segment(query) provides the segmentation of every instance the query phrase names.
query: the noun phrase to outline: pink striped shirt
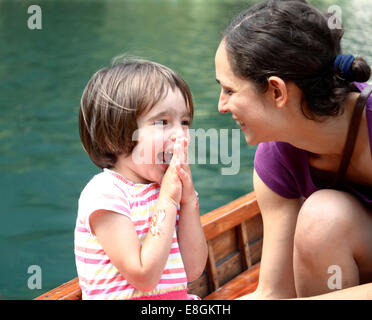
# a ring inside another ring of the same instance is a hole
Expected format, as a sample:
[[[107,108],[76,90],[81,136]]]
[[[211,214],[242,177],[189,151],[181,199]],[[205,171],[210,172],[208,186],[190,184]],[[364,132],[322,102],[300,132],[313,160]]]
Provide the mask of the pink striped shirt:
[[[165,268],[158,284],[154,290],[146,292],[141,291],[132,286],[120,273],[117,268],[113,265],[95,236],[91,232],[89,222],[90,215],[97,210],[105,210],[117,212],[131,218],[139,239],[142,244],[148,232],[153,210],[159,195],[160,185],[156,183],[146,184],[135,184],[114,171],[104,169],[104,171],[94,176],[84,189],[80,195],[78,213],[75,230],[75,260],[83,299],[168,299],[173,297],[177,299],[188,299],[187,292],[187,279],[179,247],[175,227],[170,253]],[[179,209],[177,215],[177,224],[179,217]]]

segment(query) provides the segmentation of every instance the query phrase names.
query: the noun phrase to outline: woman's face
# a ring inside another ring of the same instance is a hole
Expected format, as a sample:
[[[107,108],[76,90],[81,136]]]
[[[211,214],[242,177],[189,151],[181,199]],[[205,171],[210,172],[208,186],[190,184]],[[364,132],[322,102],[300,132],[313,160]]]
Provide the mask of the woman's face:
[[[254,145],[264,141],[268,141],[268,110],[267,105],[268,101],[266,95],[258,93],[252,82],[236,76],[231,69],[224,43],[222,40],[216,53],[215,59],[216,75],[216,80],[221,86],[221,91],[218,106],[219,113],[231,113],[233,118],[241,128],[242,131],[248,144]]]

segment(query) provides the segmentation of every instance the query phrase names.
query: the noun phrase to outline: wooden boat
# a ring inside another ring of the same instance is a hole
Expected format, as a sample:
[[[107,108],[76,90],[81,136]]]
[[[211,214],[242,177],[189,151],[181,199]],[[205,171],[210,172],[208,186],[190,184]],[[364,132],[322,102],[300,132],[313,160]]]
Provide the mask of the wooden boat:
[[[189,293],[195,294],[206,300],[231,300],[254,291],[257,288],[263,237],[263,228],[261,215],[254,192],[252,192],[201,216],[201,220],[208,246],[208,258],[206,267],[200,278],[188,284]],[[35,300],[80,300],[82,296],[77,277],[68,282],[36,298]]]

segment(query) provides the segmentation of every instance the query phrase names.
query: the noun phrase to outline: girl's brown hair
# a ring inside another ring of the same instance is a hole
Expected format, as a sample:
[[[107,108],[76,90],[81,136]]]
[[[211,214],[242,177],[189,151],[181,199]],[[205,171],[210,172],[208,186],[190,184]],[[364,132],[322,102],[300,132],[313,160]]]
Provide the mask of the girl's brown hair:
[[[130,155],[137,142],[133,140],[133,134],[137,128],[137,118],[148,111],[157,103],[165,97],[169,89],[174,90],[178,88],[181,92],[193,119],[193,102],[191,92],[185,81],[172,70],[160,64],[151,61],[135,58],[121,58],[120,60],[116,59],[112,66],[101,69],[94,74],[89,81],[82,95],[79,116],[79,130],[82,143],[91,160],[100,168],[112,168],[115,164],[119,154]]]

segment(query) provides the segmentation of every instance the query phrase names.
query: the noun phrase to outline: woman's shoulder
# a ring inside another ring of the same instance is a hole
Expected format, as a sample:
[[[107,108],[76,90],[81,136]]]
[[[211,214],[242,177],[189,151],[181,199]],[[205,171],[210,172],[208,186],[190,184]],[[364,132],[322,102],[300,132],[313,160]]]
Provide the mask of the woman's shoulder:
[[[306,151],[299,149],[288,143],[275,141],[260,143],[256,151],[254,162],[254,167],[257,173],[266,185],[271,189],[280,195],[286,198],[294,198],[299,197],[302,193],[302,185],[305,180],[306,166],[308,166],[308,155]]]
[[[273,160],[281,162],[286,162],[298,159],[298,156],[306,156],[306,151],[298,148],[290,144],[285,142],[275,141],[265,142],[259,144],[256,151],[256,158],[259,158],[260,161],[268,161]]]
[[[366,116],[368,129],[370,144],[370,150],[372,155],[372,93],[367,100],[366,105]],[[359,91],[361,91],[370,84],[366,83],[362,83],[354,82],[354,84]]]

